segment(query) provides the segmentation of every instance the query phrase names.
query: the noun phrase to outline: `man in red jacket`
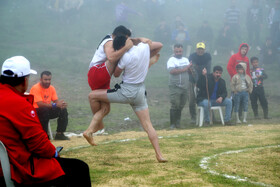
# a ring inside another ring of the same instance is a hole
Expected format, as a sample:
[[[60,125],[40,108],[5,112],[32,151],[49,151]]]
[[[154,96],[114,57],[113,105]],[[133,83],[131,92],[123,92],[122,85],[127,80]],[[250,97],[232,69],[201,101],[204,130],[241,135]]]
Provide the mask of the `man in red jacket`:
[[[11,178],[16,184],[20,184],[20,186],[27,186],[32,185],[32,187],[37,186],[91,186],[88,165],[82,161],[75,159],[60,158],[59,154],[54,146],[49,140],[39,121],[36,111],[32,105],[33,99],[33,95],[24,95],[24,93],[27,89],[30,74],[36,74],[37,72],[30,69],[30,62],[24,57],[20,56],[16,56],[6,60],[3,64],[1,72],[0,87],[0,139],[6,147],[10,162],[11,168]],[[0,167],[0,186],[5,186],[2,169]]]
[[[249,45],[245,43],[242,43],[239,48],[239,49],[238,53],[234,54],[230,57],[229,62],[228,60],[227,70],[231,78],[237,73],[236,70],[236,65],[240,63],[241,62],[246,63],[247,66],[246,73],[248,75],[251,77],[249,64],[249,60],[247,56],[246,56],[248,52],[249,48]]]

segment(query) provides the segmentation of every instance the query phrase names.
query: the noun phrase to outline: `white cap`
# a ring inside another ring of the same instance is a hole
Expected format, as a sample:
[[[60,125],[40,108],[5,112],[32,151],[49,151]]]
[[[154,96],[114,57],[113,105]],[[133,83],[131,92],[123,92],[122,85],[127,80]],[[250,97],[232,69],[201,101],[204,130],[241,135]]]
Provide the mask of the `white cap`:
[[[30,69],[30,63],[25,57],[21,56],[15,56],[10,58],[6,60],[5,60],[2,66],[1,75],[8,77],[22,77],[26,76],[30,74],[36,74],[38,73],[34,70]],[[10,72],[4,72],[8,70],[12,71]]]

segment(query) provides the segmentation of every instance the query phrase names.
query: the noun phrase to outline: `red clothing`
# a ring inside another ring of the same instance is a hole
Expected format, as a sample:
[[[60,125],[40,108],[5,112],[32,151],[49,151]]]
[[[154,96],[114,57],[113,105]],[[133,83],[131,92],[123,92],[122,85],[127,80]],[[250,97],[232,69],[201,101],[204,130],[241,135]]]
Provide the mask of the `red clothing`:
[[[11,178],[18,183],[27,184],[41,183],[52,180],[65,174],[57,160],[53,157],[55,153],[55,147],[49,140],[38,119],[36,111],[32,105],[33,99],[32,95],[25,96],[9,85],[0,83],[0,139],[6,147],[9,156],[11,167]],[[0,167],[0,177],[3,176],[2,170]]]
[[[88,73],[88,83],[92,90],[101,89],[110,89],[110,82],[111,76],[110,76],[106,66],[105,61],[104,63],[91,67]]]
[[[230,57],[227,67],[227,70],[231,78],[237,73],[236,70],[236,65],[240,63],[241,62],[247,63],[246,64],[247,68],[246,70],[246,74],[250,76],[251,78],[250,69],[249,60],[247,56],[246,57],[247,52],[244,57],[243,55],[242,57],[241,52],[241,46],[243,45],[247,45],[248,49],[249,49],[249,48],[248,44],[244,43],[242,43],[239,48],[239,49],[238,53],[235,54]]]

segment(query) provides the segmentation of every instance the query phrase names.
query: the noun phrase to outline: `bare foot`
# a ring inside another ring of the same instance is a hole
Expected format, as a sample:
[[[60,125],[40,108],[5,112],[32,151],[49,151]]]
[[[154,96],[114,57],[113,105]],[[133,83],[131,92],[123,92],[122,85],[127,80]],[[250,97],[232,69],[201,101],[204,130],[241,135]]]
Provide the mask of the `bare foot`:
[[[159,163],[164,163],[169,161],[161,157],[159,159],[157,156],[157,159]]]
[[[93,146],[97,146],[96,142],[95,144],[93,138],[92,133],[89,133],[85,131],[83,134],[84,138],[88,141],[89,144]]]
[[[155,55],[151,58],[149,63],[149,67],[154,64],[159,60],[160,54],[157,54]]]

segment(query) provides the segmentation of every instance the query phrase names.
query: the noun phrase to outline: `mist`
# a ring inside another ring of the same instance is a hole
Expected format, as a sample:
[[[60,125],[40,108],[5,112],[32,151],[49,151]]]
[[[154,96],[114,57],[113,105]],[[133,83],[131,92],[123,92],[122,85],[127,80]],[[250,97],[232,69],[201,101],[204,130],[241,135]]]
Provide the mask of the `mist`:
[[[275,58],[273,62],[267,63],[261,52],[264,47],[267,38],[272,36],[269,16],[271,8],[275,7],[275,0],[259,0],[262,11],[262,23],[258,43],[254,40],[249,42],[249,37],[246,18],[248,9],[252,4],[252,0],[236,0],[235,5],[240,11],[239,21],[240,32],[238,37],[229,37],[230,41],[219,39],[225,25],[225,11],[231,6],[232,0],[110,0],[0,0],[0,22],[1,26],[0,33],[0,62],[12,56],[22,55],[29,59],[32,67],[40,73],[44,70],[51,70],[54,76],[53,84],[57,87],[59,97],[63,97],[70,102],[72,118],[82,118],[86,117],[88,121],[91,117],[87,97],[90,90],[87,84],[87,75],[88,67],[96,48],[103,37],[107,34],[111,34],[114,28],[119,25],[124,25],[132,31],[132,37],[144,37],[164,43],[159,62],[151,68],[146,83],[149,94],[151,107],[157,107],[157,103],[162,102],[166,103],[164,114],[168,114],[169,101],[168,90],[168,73],[166,69],[166,62],[172,54],[172,47],[176,42],[172,34],[176,28],[176,20],[182,23],[189,36],[189,40],[185,45],[190,47],[183,54],[187,56],[195,51],[195,44],[202,41],[206,42],[206,49],[212,56],[212,66],[221,65],[224,69],[222,77],[227,81],[229,90],[229,76],[226,70],[227,63],[232,53],[238,52],[239,45],[245,41],[251,47],[247,57],[256,56],[260,58],[260,63],[267,71],[269,78],[265,80],[266,92],[273,118],[278,118],[280,114],[278,108],[280,96],[279,91],[279,78],[278,69],[280,65],[279,59],[280,35],[279,29],[273,36],[272,41],[274,48]],[[204,23],[207,23],[213,32],[208,42],[202,39],[198,33]],[[30,87],[39,80],[39,75],[31,77]],[[163,123],[168,124],[168,116],[163,118]],[[112,78],[112,85],[120,80]],[[69,121],[73,125],[77,121]],[[160,26],[166,28],[161,31]],[[189,116],[187,110],[185,116]],[[155,125],[160,125],[160,121]]]

